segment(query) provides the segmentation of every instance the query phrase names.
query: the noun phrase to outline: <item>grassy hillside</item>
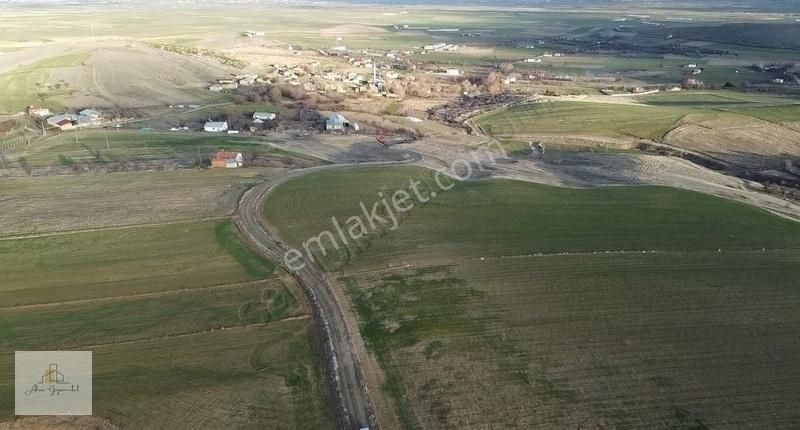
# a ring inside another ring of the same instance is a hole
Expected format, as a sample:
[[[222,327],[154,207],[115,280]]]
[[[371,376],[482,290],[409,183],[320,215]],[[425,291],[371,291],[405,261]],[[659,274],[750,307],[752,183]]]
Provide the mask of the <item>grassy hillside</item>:
[[[751,207],[690,192],[655,187],[573,190],[506,181],[461,184],[409,213],[397,230],[372,235],[347,252],[334,253],[324,261],[353,299],[367,344],[387,372],[386,392],[395,398],[406,428],[457,428],[491,426],[535,428],[696,428],[787,427],[800,418],[792,407],[800,375],[793,363],[800,357],[794,334],[800,327],[800,293],[795,286],[800,273],[800,226]],[[412,168],[378,168],[320,173],[296,179],[280,187],[267,203],[265,214],[294,245],[331,228],[331,215],[341,219],[360,214],[359,200],[370,207],[378,191],[392,192],[414,177],[433,185],[429,172]]]
[[[24,110],[28,105],[45,103],[49,106],[58,107],[60,98],[72,93],[73,89],[61,82],[55,82],[51,80],[52,71],[59,68],[68,68],[77,66],[87,59],[89,55],[81,54],[71,54],[47,58],[19,68],[11,73],[0,74],[0,112],[19,112]]]

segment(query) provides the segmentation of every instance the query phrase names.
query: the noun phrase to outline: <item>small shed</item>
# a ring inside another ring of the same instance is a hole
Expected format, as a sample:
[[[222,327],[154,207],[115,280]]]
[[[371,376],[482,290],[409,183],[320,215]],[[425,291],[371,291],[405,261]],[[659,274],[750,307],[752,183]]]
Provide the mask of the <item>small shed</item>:
[[[346,118],[340,114],[332,114],[326,121],[326,130],[331,131],[343,131],[350,128],[351,126],[350,122]]]
[[[50,115],[50,110],[46,108],[37,108],[33,106],[29,106],[28,111],[29,115],[36,117],[42,118],[46,117]]]
[[[216,153],[212,161],[212,168],[237,168],[242,167],[243,163],[243,157],[241,153],[228,151],[223,150]]]

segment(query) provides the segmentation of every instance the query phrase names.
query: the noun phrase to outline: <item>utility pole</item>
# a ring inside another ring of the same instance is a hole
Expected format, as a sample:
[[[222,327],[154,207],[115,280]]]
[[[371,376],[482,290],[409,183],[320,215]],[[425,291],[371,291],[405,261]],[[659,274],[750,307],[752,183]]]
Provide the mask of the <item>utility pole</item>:
[[[75,140],[76,144],[79,144],[78,130],[76,126],[75,128]]]
[[[105,138],[107,146],[107,150],[110,150],[110,146],[109,141],[107,136],[106,134]]]
[[[41,122],[42,132],[42,137],[46,137],[46,131],[44,121]]]

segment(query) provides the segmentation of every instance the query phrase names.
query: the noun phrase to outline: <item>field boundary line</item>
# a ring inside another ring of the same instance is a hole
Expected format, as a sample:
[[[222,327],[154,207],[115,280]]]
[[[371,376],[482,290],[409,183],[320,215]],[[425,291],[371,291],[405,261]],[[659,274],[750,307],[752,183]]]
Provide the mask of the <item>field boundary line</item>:
[[[222,290],[255,285],[277,279],[279,277],[273,276],[273,277],[252,281],[229,284],[225,284],[194,288],[185,288],[172,290],[116,296],[82,299],[59,302],[41,303],[4,307],[0,307],[0,311],[31,309],[47,308],[67,305],[110,302],[146,298],[161,297],[173,295],[178,295],[191,292]]]
[[[289,317],[274,321],[237,326],[225,327],[175,335],[165,335],[165,336],[131,340],[127,341],[96,344],[84,345],[77,346],[74,348],[99,348],[111,346],[125,345],[148,342],[162,340],[176,339],[202,335],[222,331],[241,331],[250,330],[255,328],[268,326],[280,323],[311,319],[310,315],[306,314],[297,316]]]
[[[132,229],[142,227],[156,227],[183,224],[195,223],[211,221],[232,219],[232,216],[222,216],[198,218],[192,218],[181,220],[167,221],[155,223],[132,224],[83,229],[56,231],[41,233],[34,233],[25,235],[9,236],[0,236],[0,241],[5,241],[31,239],[67,235],[98,232],[122,230]]]
[[[662,254],[686,254],[709,253],[736,253],[769,252],[792,251],[799,249],[796,248],[730,249],[726,250],[721,248],[716,249],[676,250],[607,250],[593,251],[571,252],[539,253],[508,255],[484,257],[472,257],[468,260],[475,261],[513,259],[532,258],[566,256],[614,255],[631,255]]]

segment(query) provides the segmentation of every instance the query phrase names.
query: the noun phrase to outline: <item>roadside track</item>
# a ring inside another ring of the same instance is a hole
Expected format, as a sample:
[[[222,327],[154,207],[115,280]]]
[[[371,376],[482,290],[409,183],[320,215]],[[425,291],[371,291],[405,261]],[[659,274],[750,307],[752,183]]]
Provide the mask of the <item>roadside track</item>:
[[[358,327],[348,327],[344,316],[345,310],[338,300],[325,274],[312,263],[306,261],[303,269],[294,272],[284,265],[284,255],[289,249],[275,229],[262,214],[264,203],[275,188],[291,179],[310,173],[331,169],[409,164],[421,160],[419,154],[411,154],[415,157],[403,161],[369,162],[320,166],[286,172],[270,178],[245,192],[239,202],[235,223],[240,234],[264,256],[271,259],[290,273],[303,288],[312,306],[314,319],[322,338],[324,370],[338,428],[344,430],[368,428],[374,430],[379,428],[373,402],[359,358],[354,352],[353,333],[358,337]]]

